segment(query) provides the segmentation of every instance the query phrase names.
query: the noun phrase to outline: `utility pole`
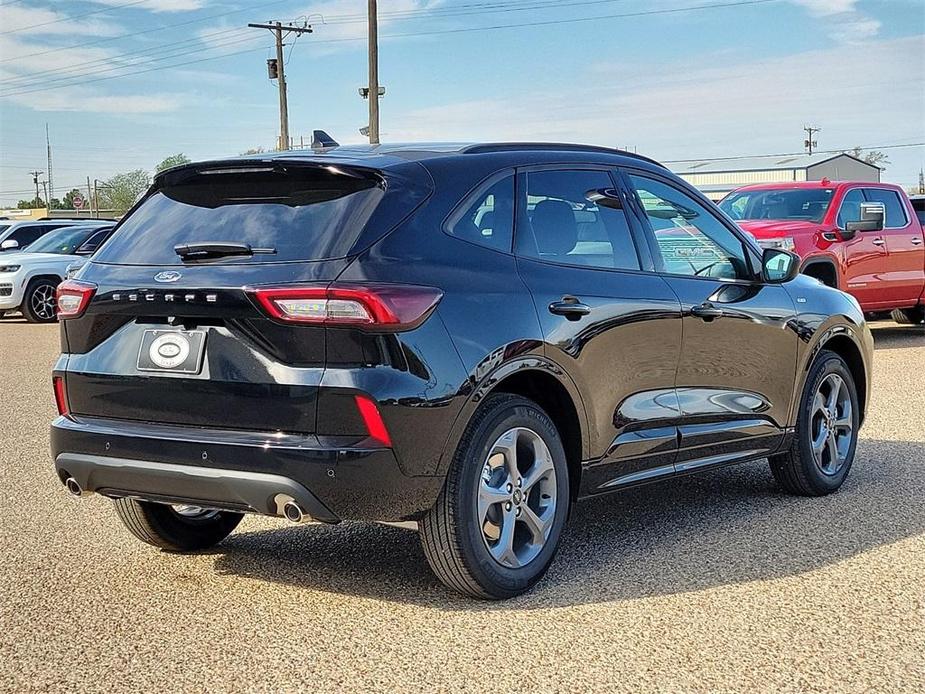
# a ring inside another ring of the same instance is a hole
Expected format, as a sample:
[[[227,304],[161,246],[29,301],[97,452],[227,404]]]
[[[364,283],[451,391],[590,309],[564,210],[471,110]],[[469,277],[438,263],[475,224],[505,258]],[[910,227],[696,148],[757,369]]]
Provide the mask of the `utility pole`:
[[[378,65],[378,27],[377,0],[368,0],[368,73],[369,131],[368,135],[370,144],[380,144],[379,116],[379,88]]]
[[[49,197],[48,203],[50,204],[50,196],[54,196],[54,194],[52,160],[52,154],[50,142],[48,123],[46,121],[46,137],[47,159],[47,183],[48,181],[46,197]]]
[[[290,25],[283,25],[280,21],[265,24],[249,23],[247,27],[267,29],[274,33],[276,45],[276,62],[268,61],[269,79],[277,79],[279,90],[280,132],[278,150],[290,150],[287,91],[287,86],[285,76],[284,44],[283,39],[290,34],[313,33],[312,27],[306,24],[301,27]]]
[[[918,181],[918,189],[919,194],[925,194],[925,170],[920,170]]]
[[[814,133],[820,132],[821,128],[810,125],[804,125],[803,130],[807,133],[807,137],[804,142],[804,146],[810,155],[813,153],[813,149],[817,146],[817,142],[813,138]]]
[[[39,185],[39,181],[38,177],[45,172],[34,170],[29,173],[32,175],[34,184],[35,186],[36,200],[40,199]]]
[[[43,186],[45,194],[45,206],[49,213],[51,209],[50,204],[50,199],[48,194],[49,188],[47,181],[42,181]]]
[[[89,207],[89,216],[93,218],[93,200],[90,181],[89,175],[87,178],[87,204]]]

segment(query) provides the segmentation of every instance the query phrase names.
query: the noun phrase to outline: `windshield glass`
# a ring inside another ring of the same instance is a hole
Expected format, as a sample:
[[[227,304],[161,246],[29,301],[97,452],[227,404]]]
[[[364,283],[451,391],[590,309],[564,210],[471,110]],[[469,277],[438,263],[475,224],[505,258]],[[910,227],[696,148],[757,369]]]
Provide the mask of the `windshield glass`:
[[[316,260],[346,256],[383,198],[384,190],[376,178],[352,175],[317,167],[296,167],[287,171],[229,171],[213,175],[194,175],[174,185],[163,185],[128,216],[97,258],[101,262],[116,262],[122,264],[182,264],[173,247],[184,244],[233,243],[246,244],[263,252],[252,256],[240,255],[212,259],[208,262],[235,263]]]
[[[94,226],[88,227],[66,227],[47,233],[28,246],[28,252],[33,253],[72,254],[99,228]]]
[[[817,223],[821,222],[833,198],[834,188],[796,188],[746,191],[729,194],[718,206],[734,220],[803,220]]]

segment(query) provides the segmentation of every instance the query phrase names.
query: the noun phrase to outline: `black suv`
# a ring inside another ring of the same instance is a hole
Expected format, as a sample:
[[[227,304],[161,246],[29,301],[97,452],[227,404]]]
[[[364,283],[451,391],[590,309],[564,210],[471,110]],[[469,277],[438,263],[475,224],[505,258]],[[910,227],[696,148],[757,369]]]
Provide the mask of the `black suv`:
[[[872,338],[854,299],[796,272],[798,258],[782,250],[764,251],[696,190],[650,159],[609,149],[577,145],[483,144],[466,146],[337,147],[188,165],[164,172],[87,265],[58,291],[63,352],[52,377],[60,416],[52,423],[52,451],[59,478],[73,494],[95,492],[114,499],[117,513],[134,536],[160,548],[181,551],[202,550],[223,540],[247,512],[334,524],[343,519],[418,522],[426,556],[438,577],[449,587],[479,598],[507,598],[529,589],[550,566],[573,501],[668,477],[767,456],[779,485],[792,494],[819,495],[837,491],[850,469],[868,396]]]

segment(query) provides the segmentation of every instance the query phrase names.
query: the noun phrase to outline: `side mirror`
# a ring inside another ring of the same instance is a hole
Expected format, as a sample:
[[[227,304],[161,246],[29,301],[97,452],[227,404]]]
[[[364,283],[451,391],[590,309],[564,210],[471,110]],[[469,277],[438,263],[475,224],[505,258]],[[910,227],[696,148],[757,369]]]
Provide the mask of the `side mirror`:
[[[767,248],[762,253],[762,278],[764,282],[776,284],[784,283],[793,279],[799,274],[800,260],[799,256],[791,252],[780,249]]]
[[[0,250],[5,251],[19,248],[19,244],[17,240],[12,239],[8,239],[0,243]]]
[[[855,221],[850,221],[845,224],[845,230],[852,236],[858,232],[870,232],[883,230],[885,219],[885,207],[882,203],[876,202],[866,202],[860,204],[860,218]],[[843,234],[843,238],[847,238]]]
[[[585,195],[585,199],[590,202],[599,206],[614,209],[623,209],[623,203],[619,193],[616,189],[610,188],[601,188],[603,189],[589,190]]]

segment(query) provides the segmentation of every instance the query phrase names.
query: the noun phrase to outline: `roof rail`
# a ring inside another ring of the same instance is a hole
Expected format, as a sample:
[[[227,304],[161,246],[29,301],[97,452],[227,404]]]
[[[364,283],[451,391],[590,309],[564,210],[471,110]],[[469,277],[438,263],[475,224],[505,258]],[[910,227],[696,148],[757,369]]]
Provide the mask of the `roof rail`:
[[[628,151],[596,145],[565,143],[539,142],[508,142],[506,143],[487,143],[470,145],[461,149],[461,153],[485,153],[511,151],[543,151],[579,151],[596,152],[621,155],[640,159],[656,165],[662,168],[666,168],[663,164],[650,158]]]

